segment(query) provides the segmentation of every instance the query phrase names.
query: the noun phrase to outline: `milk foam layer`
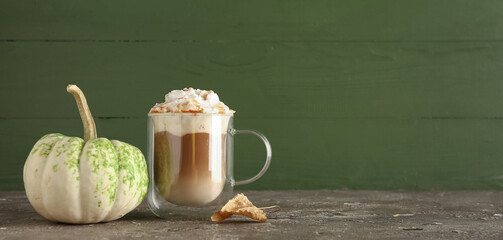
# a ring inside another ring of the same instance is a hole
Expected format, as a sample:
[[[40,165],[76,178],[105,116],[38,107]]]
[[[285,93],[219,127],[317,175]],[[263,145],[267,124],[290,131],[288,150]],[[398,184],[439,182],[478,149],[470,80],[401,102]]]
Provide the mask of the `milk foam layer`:
[[[211,90],[205,90],[190,88],[185,88],[181,90],[174,90],[165,95],[165,103],[157,103],[150,111],[150,113],[164,113],[168,112],[177,113],[210,113],[225,114],[234,113],[234,111],[229,109],[229,107],[219,100],[219,98],[217,94]]]
[[[149,114],[149,117],[154,129],[154,133],[166,131],[173,135],[182,136],[186,134],[199,133],[222,133],[226,133],[228,129],[228,124],[232,115],[212,114]]]

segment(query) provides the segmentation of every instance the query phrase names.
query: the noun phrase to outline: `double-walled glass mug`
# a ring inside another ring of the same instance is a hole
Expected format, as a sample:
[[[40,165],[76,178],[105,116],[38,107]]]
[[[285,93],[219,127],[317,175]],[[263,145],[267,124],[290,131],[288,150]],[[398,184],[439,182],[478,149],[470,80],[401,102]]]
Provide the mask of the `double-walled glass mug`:
[[[149,207],[157,216],[165,218],[172,216],[210,216],[211,212],[219,210],[232,196],[233,186],[250,183],[258,179],[266,172],[271,160],[271,147],[265,136],[255,131],[247,130],[234,130],[233,125],[233,114],[187,113],[148,113],[148,165],[150,182],[147,199]],[[233,136],[240,133],[257,135],[264,143],[267,153],[265,165],[257,175],[247,180],[241,181],[235,181],[233,175]]]

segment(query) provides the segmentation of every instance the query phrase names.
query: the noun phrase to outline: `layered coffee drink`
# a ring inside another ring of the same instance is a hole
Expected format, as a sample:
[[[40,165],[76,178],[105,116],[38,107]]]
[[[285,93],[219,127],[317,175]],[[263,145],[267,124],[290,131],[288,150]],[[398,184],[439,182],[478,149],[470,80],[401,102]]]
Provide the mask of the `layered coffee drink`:
[[[154,178],[156,191],[167,201],[173,204],[183,206],[203,206],[215,200],[221,193],[226,181],[227,160],[226,141],[229,121],[234,112],[221,102],[217,94],[211,91],[189,88],[181,90],[174,90],[167,94],[164,103],[158,103],[151,109],[149,114],[153,128],[154,162]]]

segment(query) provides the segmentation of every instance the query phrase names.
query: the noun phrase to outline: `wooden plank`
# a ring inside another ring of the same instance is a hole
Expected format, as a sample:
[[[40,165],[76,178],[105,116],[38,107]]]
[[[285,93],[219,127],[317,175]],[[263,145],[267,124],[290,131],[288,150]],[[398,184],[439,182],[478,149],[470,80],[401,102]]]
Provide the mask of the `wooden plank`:
[[[269,137],[273,145],[274,160],[269,173],[262,179],[243,189],[319,189],[323,188],[378,189],[503,189],[501,173],[503,106],[500,95],[503,90],[502,1],[411,1],[389,0],[377,1],[319,0],[307,2],[298,0],[282,1],[226,2],[222,1],[160,2],[97,1],[73,2],[54,0],[41,2],[32,0],[20,1],[0,1],[0,102],[0,158],[5,165],[0,170],[0,190],[22,189],[22,165],[30,148],[39,137],[48,132],[63,132],[70,135],[82,135],[75,102],[65,90],[67,83],[76,83],[86,92],[101,135],[126,141],[146,150],[146,113],[153,104],[162,100],[167,91],[189,86],[216,90],[223,101],[236,110],[236,127],[259,129]],[[264,154],[260,142],[253,138],[240,136],[236,141],[236,175],[240,179],[252,176],[259,169]]]
[[[263,178],[252,184],[241,187],[240,189],[416,189],[422,190],[437,189],[501,189],[503,185],[501,170],[503,166],[503,134],[503,120],[457,119],[299,119],[272,119],[240,118],[236,117],[235,126],[239,129],[258,129],[268,137],[272,145],[273,159],[269,171]],[[22,189],[22,169],[26,156],[37,139],[47,133],[60,132],[72,136],[81,136],[80,120],[76,119],[1,119],[0,124],[0,156],[3,166],[0,170],[0,190]],[[117,139],[133,144],[146,153],[146,119],[97,119],[98,136]],[[265,157],[263,146],[255,137],[235,136],[235,175],[237,179],[244,179],[252,176],[260,169]]]
[[[278,40],[301,41],[341,41],[364,40],[380,41],[453,40],[501,40],[503,35],[503,19],[502,14],[503,2],[495,0],[488,1],[452,0],[437,1],[433,0],[421,0],[407,1],[399,0],[363,1],[341,0],[319,0],[306,2],[302,0],[278,1],[263,0],[246,2],[236,1],[141,1],[120,1],[116,0],[104,1],[93,0],[87,1],[76,1],[53,0],[40,2],[36,0],[0,0],[0,40],[11,40],[43,41],[47,40],[60,41],[76,40],[83,41],[244,41],[263,41]]]
[[[144,117],[154,103],[164,101],[164,94],[171,90],[190,86],[217,91],[224,102],[237,111],[238,116],[261,118],[390,118],[426,118],[497,119],[503,117],[503,104],[501,100],[503,67],[503,43],[476,42],[352,43],[235,43],[229,44],[207,43],[71,43],[5,42],[0,44],[0,100],[6,104],[0,105],[0,118],[74,118],[78,116],[74,101],[64,88],[69,83],[76,83],[84,90],[94,115],[98,117]]]

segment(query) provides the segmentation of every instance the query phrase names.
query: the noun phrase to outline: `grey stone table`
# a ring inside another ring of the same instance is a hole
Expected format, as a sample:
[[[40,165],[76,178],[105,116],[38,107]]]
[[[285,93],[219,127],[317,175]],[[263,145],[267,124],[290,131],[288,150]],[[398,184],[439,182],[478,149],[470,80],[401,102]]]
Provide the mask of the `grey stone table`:
[[[29,204],[24,192],[0,192],[0,239],[223,239],[503,239],[503,191],[459,191],[437,192],[365,191],[244,191],[249,199],[257,206],[281,205],[281,211],[270,215],[266,223],[259,223],[243,217],[234,217],[219,224],[211,222],[209,218],[196,220],[192,219],[159,219],[152,214],[144,203],[120,220],[107,223],[84,225],[71,225],[48,222],[37,214]]]

